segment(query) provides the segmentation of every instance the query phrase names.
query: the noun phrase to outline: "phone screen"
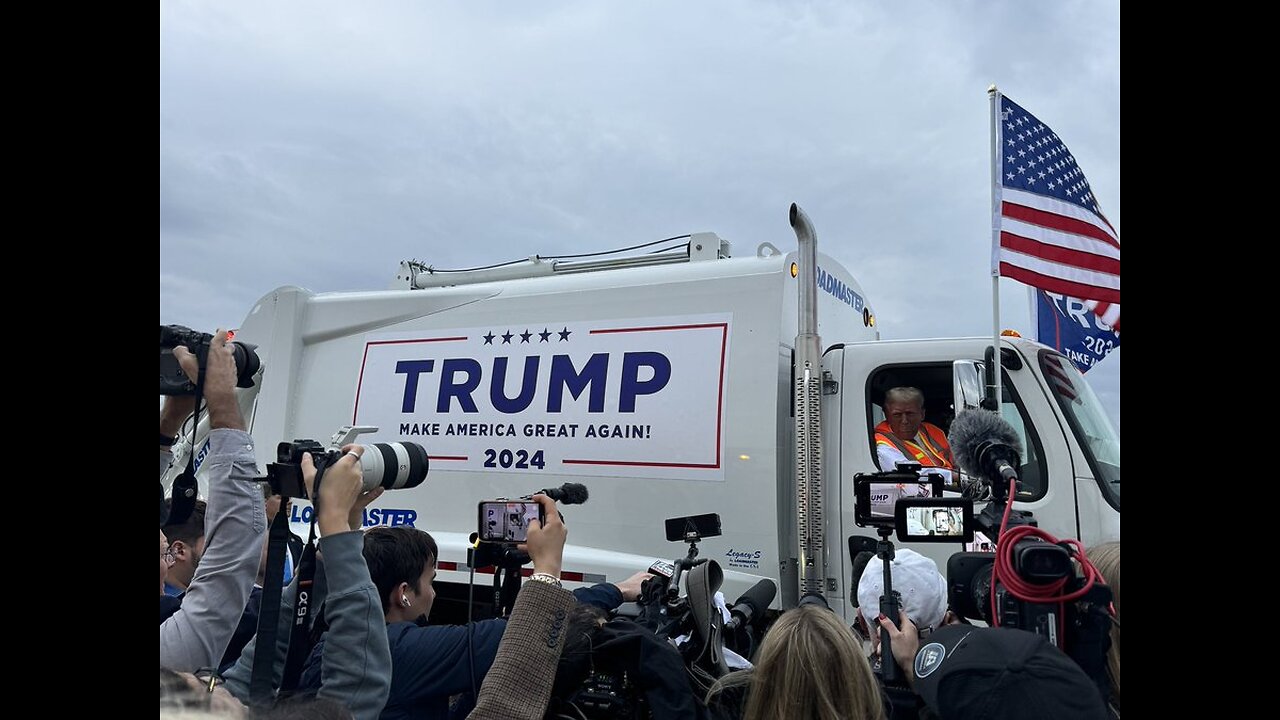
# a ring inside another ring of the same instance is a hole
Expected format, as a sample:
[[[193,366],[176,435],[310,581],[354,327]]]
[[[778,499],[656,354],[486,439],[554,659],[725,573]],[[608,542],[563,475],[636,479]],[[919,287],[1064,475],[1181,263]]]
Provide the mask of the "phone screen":
[[[972,502],[961,499],[942,499],[934,498],[909,500],[897,506],[898,538],[905,542],[971,542],[974,535]]]
[[[933,487],[930,481],[922,480],[918,482],[907,483],[897,482],[871,482],[869,493],[869,505],[871,517],[876,518],[893,519],[895,506],[899,500],[933,497]]]
[[[942,497],[943,478],[939,475],[931,473],[922,476],[910,471],[902,472],[866,474],[859,473],[854,476],[855,502],[855,523],[860,527],[893,527],[895,523],[895,508],[899,502]]]
[[[481,502],[480,507],[480,517],[479,536],[481,540],[494,542],[521,543],[526,542],[528,529],[531,521],[538,519],[541,507],[538,503],[531,501],[508,501],[506,502]]]

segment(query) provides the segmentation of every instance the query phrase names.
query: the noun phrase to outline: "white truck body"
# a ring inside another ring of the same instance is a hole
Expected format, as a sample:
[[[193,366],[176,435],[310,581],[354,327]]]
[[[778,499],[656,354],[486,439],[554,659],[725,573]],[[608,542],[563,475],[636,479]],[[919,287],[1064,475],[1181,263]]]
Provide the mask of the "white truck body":
[[[418,441],[431,456],[429,476],[419,488],[388,491],[366,514],[366,524],[412,524],[431,533],[440,545],[440,583],[467,583],[466,552],[481,500],[521,495],[577,481],[590,490],[589,503],[562,508],[570,531],[564,562],[567,580],[586,582],[621,580],[659,560],[683,556],[686,546],[665,540],[664,518],[715,512],[723,519],[723,536],[703,540],[699,550],[725,568],[724,593],[730,601],[761,577],[774,578],[781,590],[774,608],[797,602],[797,494],[791,387],[797,312],[796,256],[763,244],[753,256],[726,258],[728,245],[709,233],[692,236],[688,258],[682,263],[559,272],[534,259],[527,268],[461,279],[457,285],[415,289],[406,263],[393,290],[320,294],[285,286],[263,297],[246,318],[235,339],[256,344],[264,368],[249,417],[261,464],[273,462],[277,442],[309,437],[324,443],[342,425],[377,425],[381,429],[358,442]],[[822,429],[826,595],[837,613],[853,618],[849,535],[875,535],[853,524],[853,476],[876,468],[873,430],[878,393],[916,367],[927,378],[950,380],[954,361],[980,360],[991,339],[879,341],[862,288],[838,262],[819,254],[817,315],[823,347]],[[1042,528],[1061,537],[1078,537],[1088,544],[1119,537],[1119,447],[1114,444],[1114,494],[1097,474],[1099,450],[1084,447],[1046,380],[1039,356],[1053,351],[1024,339],[1006,338],[1002,346],[1022,359],[1020,370],[1006,370],[1025,424],[1034,428],[1043,492],[1015,508],[1033,510]],[[919,545],[943,570],[957,545]],[[292,520],[309,520],[309,507],[297,501]],[[929,404],[952,405],[949,391]]]

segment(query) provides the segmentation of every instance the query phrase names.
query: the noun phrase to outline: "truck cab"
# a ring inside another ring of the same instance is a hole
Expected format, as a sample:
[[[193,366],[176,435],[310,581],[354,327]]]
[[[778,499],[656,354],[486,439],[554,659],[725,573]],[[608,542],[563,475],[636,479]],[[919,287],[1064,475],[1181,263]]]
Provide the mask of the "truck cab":
[[[1019,337],[1003,337],[1001,343],[1001,415],[1016,431],[1024,449],[1018,473],[1020,487],[1013,507],[1032,513],[1041,528],[1060,538],[1077,538],[1087,546],[1119,538],[1120,482],[1120,441],[1095,394],[1073,364],[1050,348]],[[854,474],[878,471],[873,428],[884,418],[883,402],[886,390],[905,385],[921,389],[926,399],[926,420],[947,431],[958,412],[979,405],[991,338],[945,339],[839,343],[828,346],[822,362],[827,378],[823,431],[829,448],[828,484],[840,499],[840,513],[829,518],[829,536],[847,539],[830,547],[829,568],[842,567],[841,577],[828,579],[831,602],[851,609],[848,599],[857,593],[851,573],[857,541],[848,543],[849,537],[876,537],[873,529],[854,525]],[[945,575],[948,556],[961,549],[958,545],[917,543],[909,547],[934,559]]]

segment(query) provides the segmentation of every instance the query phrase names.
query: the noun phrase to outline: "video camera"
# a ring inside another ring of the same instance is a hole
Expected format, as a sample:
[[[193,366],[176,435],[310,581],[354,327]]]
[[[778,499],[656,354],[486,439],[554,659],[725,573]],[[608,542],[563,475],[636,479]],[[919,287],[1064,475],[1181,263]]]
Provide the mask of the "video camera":
[[[181,345],[185,347],[196,356],[202,374],[206,366],[208,349],[214,336],[179,325],[160,325],[160,395],[195,395],[196,387],[183,371],[173,353],[173,349]],[[261,364],[254,345],[236,341],[230,341],[238,373],[237,387],[248,388],[253,386],[253,377],[258,371]]]
[[[972,477],[991,488],[991,501],[974,522],[995,545],[996,552],[961,552],[950,556],[947,567],[950,609],[962,618],[1039,634],[1071,657],[1095,681],[1104,697],[1108,694],[1105,661],[1109,641],[1111,589],[1102,583],[1078,576],[1076,558],[1079,543],[1074,540],[1057,541],[1035,529],[1036,522],[1029,513],[1008,508],[1016,492],[1021,451],[1017,431],[994,412],[973,409],[960,414],[953,422],[949,440],[958,463]],[[1052,601],[1036,602],[1037,595]]]
[[[723,582],[723,571],[715,560],[699,557],[698,544],[705,539],[721,535],[721,518],[715,513],[666,519],[665,528],[667,541],[689,543],[686,555],[673,561],[655,561],[648,570],[654,576],[644,582],[632,615],[621,609],[607,625],[615,636],[627,633],[651,633],[665,644],[687,637],[678,648],[689,682],[688,707],[700,704],[710,686],[729,670],[723,654],[726,647],[750,659],[758,634],[762,632],[769,607],[778,591],[775,582],[765,578],[745,592],[730,608],[730,620],[725,621],[713,599]],[[592,642],[589,663],[575,663],[582,674],[571,675],[571,690],[557,693],[552,703],[564,715],[588,720],[650,718],[649,699],[657,689],[647,688],[633,675],[637,661],[633,651],[624,653],[625,645]],[[678,701],[663,702],[664,707],[678,707]],[[683,595],[679,587],[683,577],[687,586]]]
[[[317,493],[325,469],[345,455],[340,448],[348,444],[360,434],[379,431],[375,426],[343,426],[332,437],[327,447],[314,440],[302,439],[279,443],[277,447],[277,461],[267,465],[267,475],[262,479],[269,483],[274,493],[287,497],[308,499],[303,477],[301,463],[304,453],[310,453],[316,470],[315,489]],[[425,480],[429,469],[429,457],[423,445],[411,442],[361,444],[360,462],[365,492],[380,486],[388,490],[417,487]]]
[[[972,540],[973,530],[972,500],[942,498],[944,479],[941,474],[924,472],[919,463],[899,462],[895,470],[872,473],[860,473],[854,476],[855,522],[860,527],[874,527],[881,539],[875,546],[875,555],[880,559],[883,573],[883,593],[879,600],[878,612],[899,626],[902,603],[900,594],[893,589],[891,567],[896,550],[889,538],[895,531],[899,540],[905,542],[964,542]],[[886,690],[908,690],[900,669],[892,660],[880,663],[877,674]],[[881,657],[891,658],[889,630],[872,627],[868,631],[880,633]]]
[[[1058,604],[1038,604],[1018,599],[1003,583],[996,581],[993,589],[992,572],[995,554],[982,552],[962,552],[950,556],[947,568],[950,607],[958,615],[967,619],[984,621],[988,624],[1020,629],[1040,634],[1057,646],[1063,647],[1063,639],[1058,637]],[[1072,592],[1083,587],[1083,580],[1075,577],[1075,568],[1069,552],[1063,547],[1034,538],[1025,538],[1017,542],[1012,551],[1012,570],[1021,582],[1031,586],[1047,586],[1066,581],[1065,591]],[[1102,602],[1104,608],[1110,601],[1110,590],[1095,584],[1090,602]],[[995,609],[993,614],[992,594],[995,594]],[[1106,590],[1104,600],[1102,590]]]

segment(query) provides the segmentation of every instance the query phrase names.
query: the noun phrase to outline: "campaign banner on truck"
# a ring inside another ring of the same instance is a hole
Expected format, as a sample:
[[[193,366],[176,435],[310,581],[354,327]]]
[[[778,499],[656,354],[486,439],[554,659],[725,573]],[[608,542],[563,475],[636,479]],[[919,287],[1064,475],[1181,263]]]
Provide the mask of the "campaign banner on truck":
[[[430,456],[432,470],[495,471],[723,481],[723,414],[731,318],[729,314],[571,322],[546,320],[535,323],[367,335],[352,422],[379,426],[378,441],[410,440],[422,444]]]

